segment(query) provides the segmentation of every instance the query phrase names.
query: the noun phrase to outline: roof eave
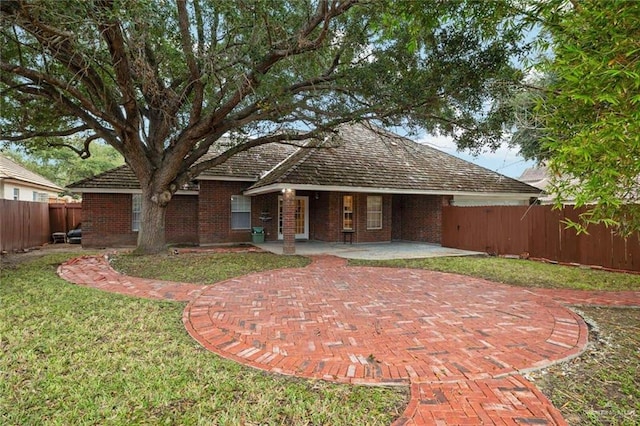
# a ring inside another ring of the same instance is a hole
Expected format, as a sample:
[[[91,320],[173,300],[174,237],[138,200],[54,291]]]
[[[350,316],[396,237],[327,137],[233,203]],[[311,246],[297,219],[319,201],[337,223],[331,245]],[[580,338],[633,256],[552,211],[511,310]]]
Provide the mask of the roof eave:
[[[278,183],[243,191],[245,195],[251,196],[283,191],[285,189],[291,189],[303,191],[320,191],[343,192],[375,193],[390,194],[429,195],[450,195],[469,196],[488,197],[512,199],[536,198],[544,194],[541,192],[537,193],[521,192],[486,192],[466,191],[444,190],[398,188],[366,187],[360,187],[328,185],[294,184]]]
[[[73,187],[67,187],[68,190],[74,193],[95,193],[106,194],[110,193],[115,194],[140,194],[142,193],[141,189],[137,188],[95,188]],[[178,190],[174,195],[198,195],[200,191],[194,190]]]
[[[62,192],[64,189],[61,187],[54,185],[49,185],[31,181],[27,180],[19,179],[12,177],[2,177],[3,181],[5,182],[21,184],[21,185],[33,187],[37,189],[45,189],[56,192]]]

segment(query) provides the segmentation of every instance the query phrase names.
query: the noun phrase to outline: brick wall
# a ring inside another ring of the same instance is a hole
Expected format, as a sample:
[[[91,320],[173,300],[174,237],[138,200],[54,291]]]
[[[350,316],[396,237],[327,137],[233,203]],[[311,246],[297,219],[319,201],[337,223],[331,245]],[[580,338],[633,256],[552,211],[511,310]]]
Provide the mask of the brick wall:
[[[103,247],[135,245],[137,241],[137,232],[132,232],[132,207],[131,194],[108,194],[84,193],[82,204],[82,246],[87,247]]]
[[[409,241],[417,241],[435,243],[440,243],[442,236],[442,205],[448,205],[451,198],[450,196],[422,195],[402,195],[395,199],[394,211],[396,215],[400,214],[401,230],[401,239]]]
[[[138,233],[132,230],[132,194],[110,194],[84,193],[82,207],[82,244],[86,247],[97,247],[130,246],[136,245]],[[197,196],[177,195],[171,201],[167,208],[165,228],[167,243],[198,244],[197,225]]]
[[[354,197],[354,226],[353,243],[386,242],[391,241],[391,235],[393,218],[392,213],[391,195],[386,194],[382,195],[379,194],[336,192],[319,192],[319,199],[309,203],[314,207],[310,212],[310,228],[314,232],[309,236],[320,241],[333,242],[343,242],[342,225],[343,196],[350,195]],[[375,230],[367,228],[367,196],[378,195],[382,196],[383,209],[382,218],[383,222],[382,229]]]
[[[271,193],[252,197],[252,217],[251,222],[252,226],[259,226],[264,228],[265,234],[265,241],[273,241],[277,240],[278,212],[278,193]],[[262,221],[261,217],[268,218]]]
[[[309,197],[309,238],[321,241],[334,242],[342,241],[342,195],[352,195],[354,199],[354,243],[385,242],[394,239],[441,243],[442,206],[448,204],[451,197],[445,196],[411,195],[383,195],[383,225],[381,230],[367,230],[366,225],[367,196],[376,194],[327,192],[319,191],[317,200],[315,192],[301,192],[296,195]],[[168,206],[166,222],[167,243],[203,244],[252,241],[250,230],[231,230],[231,195],[240,195],[250,182],[201,181],[199,196],[175,196]],[[135,245],[137,241],[137,232],[131,231],[131,194],[97,194],[85,193],[83,197],[82,226],[83,230],[83,245],[87,247],[99,247]],[[278,192],[252,197],[251,225],[264,227],[267,241],[277,241],[278,211]],[[265,221],[259,220],[263,213],[272,219]]]
[[[200,181],[200,189],[198,213],[198,231],[200,244],[206,244],[236,242],[247,242],[251,241],[251,233],[249,229],[245,230],[231,230],[231,195],[241,195],[243,191],[251,184],[248,182]],[[252,207],[252,225],[259,226],[253,222],[253,215],[256,208]]]
[[[175,195],[169,204],[167,210],[165,228],[166,238],[168,243],[197,245],[199,243],[198,230],[198,196],[194,195]]]
[[[356,231],[353,241],[358,243],[379,242],[390,242],[392,231],[392,196],[389,194],[375,194],[363,193],[361,194],[354,194]],[[382,196],[382,229],[367,229],[367,196]]]

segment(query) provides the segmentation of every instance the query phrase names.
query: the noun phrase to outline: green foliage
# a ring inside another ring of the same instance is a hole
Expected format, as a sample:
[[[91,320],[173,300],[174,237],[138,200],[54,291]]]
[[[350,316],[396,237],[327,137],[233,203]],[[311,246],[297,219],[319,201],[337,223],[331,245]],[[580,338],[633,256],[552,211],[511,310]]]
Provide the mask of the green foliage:
[[[570,224],[582,232],[591,223],[605,223],[624,235],[640,230],[640,95],[640,1],[588,1],[570,3],[562,1],[541,2],[538,12],[542,17],[542,24],[548,33],[554,56],[543,64],[542,71],[554,77],[538,105],[540,119],[544,125],[544,142],[550,158],[549,167],[557,178],[551,192],[557,197],[558,205],[567,200],[573,200],[577,206],[587,205],[592,206],[579,222]]]
[[[91,156],[84,160],[71,150],[60,147],[42,147],[32,152],[26,152],[15,147],[8,148],[2,153],[17,161],[28,169],[45,177],[63,187],[67,185],[98,174],[124,164],[122,156],[114,149],[108,145],[96,143],[91,146]]]
[[[388,126],[420,127],[455,137],[461,147],[499,146],[509,108],[510,93],[522,74],[512,65],[522,52],[521,29],[508,0],[481,2],[473,0],[439,1],[346,0],[342,1],[271,0],[267,1],[203,0],[189,2],[152,0],[111,2],[70,0],[43,0],[36,2],[9,0],[0,2],[2,58],[0,64],[0,108],[3,112],[0,139],[22,144],[45,143],[74,134],[84,139],[80,154],[97,139],[102,139],[121,153],[141,184],[143,213],[153,211],[152,202],[164,207],[176,189],[238,152],[263,143],[323,138],[341,123],[368,120]],[[223,134],[230,134],[236,145],[216,156],[199,161]],[[138,236],[155,252],[165,233],[147,227]]]

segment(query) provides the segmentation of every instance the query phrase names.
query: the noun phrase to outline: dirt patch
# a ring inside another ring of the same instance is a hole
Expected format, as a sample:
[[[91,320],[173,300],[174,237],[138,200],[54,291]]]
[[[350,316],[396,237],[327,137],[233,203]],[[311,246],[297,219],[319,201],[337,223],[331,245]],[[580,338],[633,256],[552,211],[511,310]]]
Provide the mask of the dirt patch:
[[[19,264],[26,262],[39,257],[54,253],[77,253],[79,256],[87,253],[79,244],[65,244],[47,244],[42,246],[29,249],[18,252],[7,253],[0,256],[0,269],[8,268],[12,268]]]
[[[640,308],[624,308],[584,307],[577,310],[591,326],[589,347],[581,356],[569,362],[557,365],[541,371],[530,374],[530,378],[562,413],[570,425],[637,425],[640,418],[640,354]]]

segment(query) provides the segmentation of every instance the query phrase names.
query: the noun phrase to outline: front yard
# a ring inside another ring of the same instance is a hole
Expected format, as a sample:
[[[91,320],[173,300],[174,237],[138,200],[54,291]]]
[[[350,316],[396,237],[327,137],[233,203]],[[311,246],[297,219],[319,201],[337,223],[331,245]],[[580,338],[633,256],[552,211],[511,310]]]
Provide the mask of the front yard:
[[[73,256],[59,253],[0,270],[0,425],[61,424],[99,424],[130,425],[134,424],[273,425],[388,425],[403,412],[408,398],[408,390],[403,387],[392,388],[340,385],[266,374],[223,359],[205,350],[186,333],[181,321],[184,304],[137,299],[85,288],[67,283],[55,275],[56,265]],[[149,259],[137,258],[148,263]]]
[[[388,425],[403,412],[409,395],[406,388],[347,386],[266,374],[223,359],[204,350],[186,334],[181,319],[184,304],[136,299],[73,285],[58,278],[54,268],[74,254],[57,252],[16,265],[4,264],[0,274],[0,424],[206,424],[239,425],[275,424]],[[552,400],[571,424],[636,424],[640,411],[640,309],[582,308],[578,311],[597,327],[592,330],[593,346],[578,359],[529,376]],[[350,262],[359,264],[426,268],[461,273],[521,286],[590,289],[640,289],[640,277],[514,260],[490,258],[444,258],[408,261],[380,262]],[[305,266],[309,261],[301,257],[285,257],[262,253],[186,254],[145,257],[119,255],[112,264],[125,273],[154,278],[209,284],[231,277],[264,269]]]

